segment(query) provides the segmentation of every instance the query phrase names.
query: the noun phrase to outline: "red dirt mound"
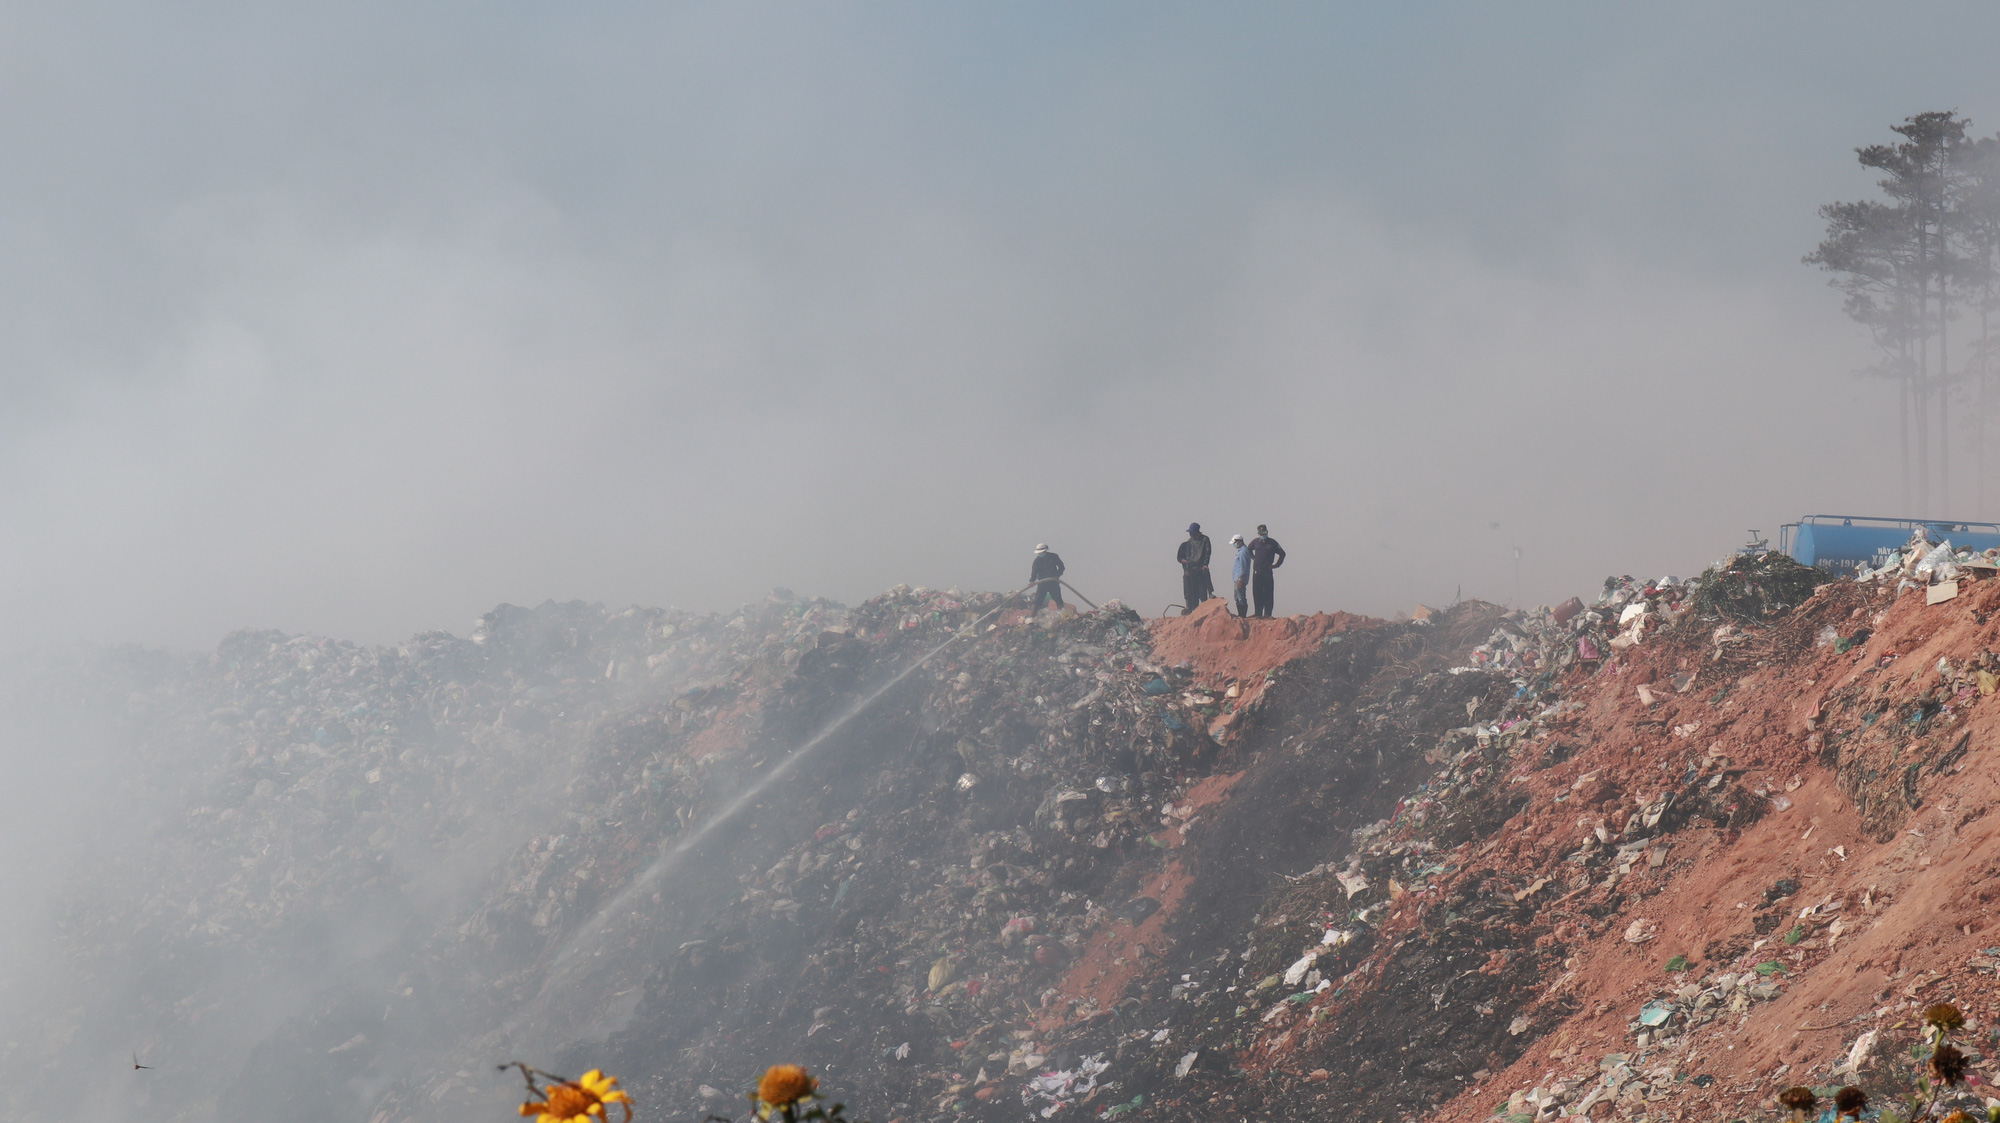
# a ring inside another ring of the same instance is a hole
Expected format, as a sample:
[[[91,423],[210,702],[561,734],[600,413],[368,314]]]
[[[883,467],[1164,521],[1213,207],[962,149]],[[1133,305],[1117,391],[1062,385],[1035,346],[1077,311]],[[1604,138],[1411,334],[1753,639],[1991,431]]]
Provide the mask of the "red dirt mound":
[[[1228,614],[1228,602],[1219,597],[1203,603],[1192,615],[1149,620],[1155,655],[1171,664],[1191,664],[1199,682],[1217,684],[1267,672],[1317,649],[1328,636],[1352,630],[1379,627],[1385,621],[1343,612],[1248,620]]]

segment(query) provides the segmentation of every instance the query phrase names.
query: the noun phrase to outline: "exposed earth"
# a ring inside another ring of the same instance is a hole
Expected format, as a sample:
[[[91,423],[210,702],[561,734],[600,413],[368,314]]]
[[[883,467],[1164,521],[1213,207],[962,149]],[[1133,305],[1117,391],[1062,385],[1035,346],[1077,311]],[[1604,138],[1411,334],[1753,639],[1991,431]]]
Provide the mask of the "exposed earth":
[[[15,1087],[69,1078],[61,1040],[131,1039],[162,1067],[145,1104],[156,1118],[257,1118],[409,1120],[501,1119],[519,1097],[496,1063],[618,1073],[648,1119],[744,1114],[743,1092],[769,1062],[807,1064],[857,1116],[882,1121],[1069,1119],[1775,1119],[1781,1090],[1858,1083],[1884,1104],[1920,1073],[1922,1008],[1949,999],[1965,1009],[1976,1107],[1994,1068],[2000,843],[1994,818],[1998,580],[1975,566],[1939,604],[1924,580],[1828,580],[1773,556],[1742,556],[1688,583],[1610,581],[1596,602],[1522,612],[1470,601],[1410,622],[1338,614],[1240,621],[1217,599],[1190,616],[1146,621],[1128,610],[1003,612],[1000,597],[902,588],[852,610],[782,594],[726,617],[568,605],[496,610],[468,640],[433,633],[385,650],[258,632],[231,637],[214,656],[119,652],[57,677],[82,705],[104,705],[171,806],[123,875],[70,902],[59,983],[95,979],[101,1002],[49,1005],[46,1039],[6,1045]],[[297,977],[297,940],[357,914],[382,918],[377,944],[322,966],[315,988],[281,1016],[222,1041],[195,1031],[268,979]]]

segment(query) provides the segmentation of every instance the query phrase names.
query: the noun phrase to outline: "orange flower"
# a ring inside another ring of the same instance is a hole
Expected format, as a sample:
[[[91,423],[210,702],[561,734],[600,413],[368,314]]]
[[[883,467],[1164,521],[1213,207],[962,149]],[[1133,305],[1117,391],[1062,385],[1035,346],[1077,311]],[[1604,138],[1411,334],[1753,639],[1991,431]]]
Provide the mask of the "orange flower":
[[[814,1095],[817,1089],[817,1082],[803,1066],[790,1064],[772,1065],[759,1081],[756,1094],[760,1104],[760,1114],[767,1118],[771,1109],[787,1107]]]
[[[546,1101],[523,1103],[518,1110],[522,1116],[534,1116],[537,1123],[594,1123],[607,1118],[605,1104],[623,1105],[626,1121],[631,1119],[631,1102],[626,1093],[617,1088],[618,1079],[604,1075],[600,1070],[591,1070],[576,1081],[551,1084],[545,1091]]]

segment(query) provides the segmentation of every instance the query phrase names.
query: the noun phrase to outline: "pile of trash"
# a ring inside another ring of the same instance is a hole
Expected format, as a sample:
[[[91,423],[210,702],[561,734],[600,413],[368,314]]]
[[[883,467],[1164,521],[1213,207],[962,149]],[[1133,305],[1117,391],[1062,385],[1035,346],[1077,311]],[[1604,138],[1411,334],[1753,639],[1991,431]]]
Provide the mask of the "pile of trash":
[[[240,632],[223,640],[205,675],[132,697],[129,708],[151,712],[156,735],[172,712],[188,742],[156,750],[164,760],[203,755],[215,761],[199,803],[186,810],[184,823],[163,833],[136,912],[96,920],[144,930],[166,909],[227,947],[305,921],[300,912],[339,907],[373,881],[397,882],[402,864],[445,851],[483,815],[518,812],[512,797],[568,780],[560,747],[585,742],[592,723],[632,700],[632,683],[714,678],[814,631],[833,609],[824,604],[761,605],[725,621],[639,608],[616,613],[574,602],[528,610],[503,606],[482,618],[467,639],[431,632],[392,648],[365,649],[316,637]],[[626,817],[616,801],[556,819],[557,834],[586,835],[604,821]],[[220,884],[187,876],[208,866],[204,854],[222,848],[248,855]],[[677,699],[676,722],[700,722],[718,701],[699,689]],[[72,929],[81,943],[93,942],[92,929]]]
[[[1801,564],[1782,551],[1742,552],[1705,570],[1695,584],[1691,605],[1700,615],[1743,623],[1764,621],[1793,609],[1811,597],[1816,587],[1827,582],[1827,574]]]
[[[1764,1059],[1764,1077],[1720,1076],[1761,1008],[1784,1002],[1799,977],[1848,950],[1848,934],[1882,923],[1888,894],[1864,882],[1806,897],[1789,874],[1715,925],[1747,929],[1685,948],[1658,948],[1664,981],[1627,1009],[1625,1050],[1598,1055],[1541,1043],[1553,1029],[1608,1015],[1605,1003],[1578,1011],[1580,950],[1596,941],[1657,949],[1662,923],[1635,905],[1668,885],[1800,796],[1799,746],[1833,767],[1854,799],[1834,839],[1801,855],[1814,876],[1835,879],[1849,866],[1856,829],[1887,844],[1965,761],[1972,710],[2000,687],[2000,652],[1931,654],[1893,677],[1869,673],[1898,666],[1911,639],[1885,644],[1884,629],[1945,644],[1937,629],[1938,585],[1989,568],[1989,557],[1924,542],[1853,585],[1759,557],[1730,558],[1693,581],[1609,582],[1605,599],[1588,610],[1577,604],[1506,619],[1456,674],[1511,672],[1516,692],[1499,711],[1447,732],[1427,756],[1439,768],[1403,798],[1396,815],[1355,836],[1354,855],[1280,903],[1293,917],[1303,911],[1357,956],[1306,946],[1310,932],[1295,933],[1285,951],[1307,968],[1269,980],[1287,1009],[1242,1039],[1236,1053],[1306,1077],[1283,1095],[1350,1105],[1380,1083],[1342,1066],[1341,1039],[1413,1051],[1390,1071],[1399,1111],[1454,1092],[1453,1077],[1469,1090],[1516,1062],[1548,1065],[1547,1075],[1510,1093],[1487,1086],[1449,1118],[1546,1119],[1612,1117],[1663,1118],[1687,1104],[1765,1101],[1808,1072]],[[1809,1028],[1853,1027],[1805,1083],[1860,1080],[1856,1066],[1951,978],[1948,965],[1897,983],[1897,1000]],[[1835,671],[1775,668],[1841,656],[1854,659],[1792,740],[1767,713],[1791,711],[1799,688]],[[1504,1028],[1518,1046],[1442,1048],[1469,1020]],[[1443,1035],[1415,1059],[1425,1028],[1404,1032],[1372,1013],[1386,1007]],[[1886,1062],[1865,1081],[1877,1089],[1907,1088],[1916,1071]],[[1993,611],[1993,589],[1978,586],[1966,627]],[[1788,1008],[1769,1049],[1783,1052],[1801,1012]],[[1735,860],[1797,868],[1772,852],[1754,850]],[[1783,837],[1825,837],[1819,814]],[[1479,829],[1446,835],[1439,826],[1476,821]],[[1712,689],[1687,694],[1698,672]],[[1898,601],[1912,584],[1933,592]],[[1574,840],[1545,846],[1552,829]],[[1326,989],[1292,990],[1317,976]]]
[[[1114,603],[1095,613],[1008,611],[966,633],[998,601],[903,589],[855,610],[852,636],[888,637],[868,660],[892,666],[961,634],[907,687],[856,719],[849,744],[832,748],[846,783],[804,774],[780,796],[799,829],[764,832],[736,877],[735,892],[679,950],[688,967],[671,967],[612,1050],[631,1050],[630,1072],[670,1055],[673,1070],[653,1091],[668,1103],[740,1073],[745,1054],[798,1056],[832,1065],[897,1110],[960,1112],[1021,1096],[1046,1117],[1118,1085],[1105,1059],[1069,1056],[1053,1042],[1065,1026],[1113,1012],[1079,975],[1125,965],[1092,962],[1092,935],[1107,926],[1144,926],[1162,903],[1121,878],[1132,858],[1159,852],[1193,816],[1182,797],[1216,747],[1203,731],[1186,673],[1152,662],[1143,620]],[[767,714],[816,689],[809,662],[761,704]],[[778,1008],[812,1012],[795,1023],[765,1014]]]
[[[1597,600],[1513,612],[1471,601],[1411,622],[1341,619],[1259,663],[1247,643],[1226,673],[1160,659],[1147,621],[1121,606],[1031,612],[999,595],[901,586],[852,609],[786,594],[719,616],[574,604],[495,609],[464,638],[434,632],[382,649],[258,631],[197,655],[120,650],[76,671],[75,706],[117,713],[133,760],[127,803],[170,807],[136,852],[77,882],[64,911],[64,977],[87,1001],[37,1000],[37,1032],[5,1047],[26,1095],[62,1087],[74,1041],[132,1042],[160,1075],[144,1085],[154,1114],[235,1120],[279,1102],[300,1121],[499,1116],[517,1087],[489,1077],[495,1062],[525,1055],[563,1071],[602,1067],[659,1110],[729,1113],[762,1063],[805,1063],[840,1098],[884,1120],[1447,1118],[1641,1117],[1704,1096],[1763,1094],[1716,1042],[1800,998],[1801,979],[1852,947],[1851,931],[1887,918],[1888,892],[1838,882],[1858,844],[1851,825],[1806,818],[1812,768],[1829,769],[1891,838],[1965,766],[1976,707],[2000,688],[2000,652],[1927,649],[1913,668],[1894,644],[1944,642],[1906,616],[1992,560],[1926,541],[1853,582],[1835,583],[1767,554],[1737,554],[1691,580],[1610,578]],[[1739,839],[1795,821],[1783,862],[1694,940],[1660,904]],[[1888,1036],[1906,1011],[1891,1003],[1847,1022]],[[1225,643],[1241,623],[1222,618],[1175,650]],[[1968,584],[1968,598],[1934,613],[1990,612],[1995,591]],[[1643,974],[1587,973],[1604,948]]]
[[[1516,611],[1503,618],[1487,641],[1472,649],[1467,663],[1455,672],[1491,671],[1510,675],[1529,691],[1576,667],[1595,669],[1616,653],[1644,641],[1647,636],[1680,620],[1691,608],[1700,584],[1669,576],[1642,583],[1628,576],[1607,579],[1601,597],[1589,607],[1575,597],[1558,606]]]
[[[726,709],[745,668],[783,664],[844,613],[836,605],[778,595],[728,615],[567,603],[494,609],[465,638],[434,631],[385,648],[269,631],[232,633],[211,654],[109,649],[49,677],[74,689],[77,705],[109,710],[128,764],[103,806],[147,810],[155,818],[126,823],[144,842],[69,879],[59,927],[63,961],[44,970],[65,989],[61,1001],[39,1003],[41,1030],[5,1045],[9,1072],[62,1073],[76,1040],[140,1044],[160,1076],[147,1084],[152,1101],[227,1120],[231,1091],[297,1094],[286,1080],[386,1079],[441,1057],[439,1031],[476,1036],[504,1015],[505,992],[478,975],[489,963],[454,955],[479,933],[480,914],[438,909],[489,877],[561,874],[561,889],[537,894],[529,930],[554,935],[580,911],[596,881],[614,882],[633,862],[643,824],[684,821],[702,790],[683,773],[603,775],[604,729],[638,706],[655,705],[673,727],[695,730]],[[270,995],[289,995],[309,1074],[292,1078],[247,1065],[240,1025],[203,1025],[203,1015],[249,1003],[284,1022]],[[375,1009],[365,1032],[326,1012],[364,994]],[[366,931],[402,930],[387,947]],[[440,1004],[459,1008],[439,1022]]]
[[[1414,823],[1452,832],[1481,829],[1457,816],[1462,801],[1421,781],[1439,761],[1439,739],[1475,712],[1500,713],[1517,688],[1495,673],[1450,674],[1465,658],[1470,636],[1486,635],[1503,613],[1491,606],[1467,602],[1424,623],[1381,624],[1326,637],[1317,651],[1286,665],[1226,751],[1226,767],[1238,769],[1226,801],[1207,810],[1181,852],[1198,871],[1187,888],[1174,945],[1151,982],[1139,983],[1128,1015],[1087,1029],[1083,1046],[1122,1059],[1120,1079],[1169,1114],[1341,1110],[1372,1117],[1409,1093],[1364,1071],[1382,1062],[1382,1045],[1362,1023],[1379,1014],[1393,1024],[1395,1000],[1382,998],[1377,968],[1402,945],[1399,912],[1425,900],[1457,867],[1446,847],[1429,837],[1389,839]],[[1284,1093],[1263,1078],[1299,1063],[1298,1047],[1341,1026],[1340,1056],[1327,1059],[1311,1095]],[[1398,981],[1434,988],[1437,970],[1459,974],[1441,955]],[[1453,987],[1452,995],[1480,993],[1481,986]]]
[[[78,886],[65,907],[63,945],[73,975],[107,980],[96,1005],[49,1001],[41,1038],[8,1045],[15,1071],[61,1072],[60,1041],[132,1040],[167,1077],[148,1084],[153,1101],[228,1120],[235,1104],[292,1103],[296,1118],[417,1119],[504,1103],[505,1083],[477,1079],[499,1052],[564,1050],[581,1035],[601,1040],[592,1057],[651,1103],[696,1103],[743,1078],[747,1058],[794,1057],[828,1068],[898,1110],[962,1112],[1046,1093],[1045,1113],[1119,1090],[1114,1061],[1067,1050],[1065,1028],[1117,1013],[1120,977],[1157,963],[1170,904],[1135,878],[1132,865],[1171,851],[1202,818],[1187,790],[1210,773],[1219,749],[1204,728],[1220,700],[1152,657],[1145,622],[1119,605],[1028,613],[996,595],[902,587],[851,610],[781,592],[732,614],[565,604],[495,609],[464,638],[434,631],[379,649],[273,632],[235,633],[210,654],[121,652],[116,690],[101,665],[76,672],[95,694],[118,693],[134,757],[131,790],[171,793],[142,854]],[[201,1018],[262,993],[297,995],[255,1038],[197,1031]],[[1153,947],[1098,955],[1098,934],[1143,928]],[[299,947],[321,947],[308,979],[300,979]],[[713,825],[713,841],[684,855],[677,846]]]
[[[1862,811],[1862,819],[1878,842],[1894,837],[1909,816],[1923,806],[1942,776],[1960,768],[1973,748],[1969,723],[1973,708],[2000,688],[2000,653],[1984,649],[1967,658],[1939,657],[1924,669],[1930,673],[1899,696],[1884,697],[1879,677],[1859,677],[1825,693],[1806,743],[1823,765],[1833,770],[1843,789]],[[1830,644],[1836,654],[1846,654],[1866,644],[1874,630],[1864,624],[1842,637],[1836,628]],[[1887,670],[1900,656],[1892,650],[1876,656],[1874,670]]]
[[[1263,916],[1277,915],[1281,931],[1259,935],[1247,949],[1182,976],[1172,997],[1201,1004],[1192,1022],[1244,1028],[1176,1037],[1205,1056],[1224,1045],[1244,1068],[1311,1069],[1311,1103],[1337,1103],[1369,1115],[1505,1065],[1551,1024],[1548,951],[1577,937],[1543,906],[1561,896],[1599,912],[1619,907],[1621,882],[1657,883],[1674,851],[1670,835],[1694,826],[1735,832],[1788,800],[1784,792],[1744,791],[1731,760],[1712,749],[1659,789],[1636,798],[1587,771],[1556,796],[1589,813],[1621,803],[1631,810],[1586,818],[1594,824],[1554,868],[1509,870],[1491,851],[1501,829],[1528,799],[1522,778],[1564,763],[1584,747],[1570,737],[1587,698],[1603,686],[1636,694],[1643,706],[1691,688],[1696,668],[1616,686],[1632,655],[1663,635],[1668,649],[1706,651],[1710,638],[1675,627],[1688,619],[1730,630],[1717,650],[1744,634],[1717,610],[1704,610],[1700,594],[1752,577],[1738,607],[1757,597],[1781,605],[1796,594],[1783,567],[1762,557],[1723,560],[1695,580],[1610,578],[1599,600],[1502,615],[1487,638],[1447,671],[1473,687],[1459,722],[1399,747],[1433,769],[1402,793],[1387,816],[1353,831],[1346,858],[1313,867],[1261,905]],[[1729,968],[1705,963],[1706,977],[1686,996],[1672,991],[1641,1012],[1632,1031],[1642,1052],[1676,1024],[1706,1024],[1717,1001],[1734,1010],[1781,994],[1784,965],[1774,965],[1760,942]],[[1370,1075],[1382,1049],[1428,1038],[1406,1022],[1410,1001],[1428,1009],[1443,1040],[1424,1040],[1423,1074],[1403,1065],[1393,1092]],[[1606,1095],[1645,1098],[1648,1081],[1621,1067],[1607,1071]],[[1418,674],[1400,684],[1400,699],[1438,698],[1439,684]],[[1634,920],[1627,942],[1651,940],[1654,926]],[[1700,723],[1689,723],[1675,735],[1694,735]],[[1459,1071],[1451,1056],[1476,1059]],[[1485,841],[1471,858],[1464,847]]]
[[[1534,1123],[1538,1120],[1564,1117],[1588,1119],[1603,1115],[1592,1111],[1601,1104],[1615,1104],[1627,1112],[1642,1111],[1646,1101],[1656,1095],[1656,1089],[1668,1089],[1678,1082],[1671,1064],[1656,1064],[1641,1071],[1634,1068],[1634,1056],[1615,1053],[1600,1058],[1598,1080],[1586,1084],[1584,1080],[1553,1080],[1542,1086],[1513,1092],[1493,1114],[1502,1123]]]
[[[1894,579],[1896,594],[1914,588],[1926,588],[1929,603],[1939,603],[1957,595],[1957,581],[1971,571],[2000,572],[2000,547],[1978,552],[1964,548],[1955,548],[1947,538],[1933,544],[1921,528],[1902,549],[1888,554],[1877,567],[1862,567],[1855,575],[1855,582],[1887,582]]]
[[[1800,564],[1781,552],[1737,553],[1714,563],[1692,581],[1669,575],[1643,582],[1628,576],[1607,578],[1599,598],[1588,607],[1576,597],[1558,606],[1510,613],[1486,642],[1473,649],[1467,664],[1458,672],[1499,671],[1516,678],[1530,694],[1577,666],[1593,671],[1620,653],[1689,618],[1720,624],[1728,632],[1719,643],[1741,633],[1736,624],[1765,622],[1804,603],[1826,580],[1823,573]],[[1919,558],[1904,562],[1899,554],[1876,575],[1916,568]],[[1934,557],[1923,573],[1941,572],[1942,557]]]
[[[492,1093],[474,1078],[492,1026],[585,1021],[549,997],[580,941],[601,981],[560,988],[604,996],[600,1063],[652,1101],[692,1103],[742,1077],[745,1056],[784,1056],[831,1067],[899,1112],[981,1113],[1055,1089],[1036,1112],[1136,1110],[1174,1077],[1193,1087],[1250,1015],[1273,1038],[1353,997],[1406,919],[1463,871],[1450,849],[1506,817],[1503,772],[1544,723],[1563,718],[1561,675],[1592,668],[1686,611],[1687,583],[1618,581],[1597,604],[1506,614],[1483,607],[1327,635],[1312,654],[1258,678],[1254,704],[1153,658],[1145,622],[1120,606],[1029,614],[992,595],[900,587],[853,610],[783,595],[723,617],[569,604],[496,609],[464,639],[434,632],[383,650],[267,633],[233,635],[213,656],[172,657],[129,703],[148,746],[179,770],[188,805],[128,885],[75,904],[68,933],[78,962],[144,964],[223,953],[273,978],[288,942],[344,913],[401,915],[408,934],[285,1023],[293,1064],[251,1066],[225,1093],[248,1102],[297,1094],[287,1067],[379,1089],[362,1106],[387,1121],[482,1105]],[[1353,825],[1286,885],[1325,901],[1296,907],[1220,963],[1205,949],[1278,876],[1222,837],[1255,826],[1258,807],[1347,788],[1365,775],[1365,796],[1334,798]],[[832,739],[764,796],[767,808],[658,881],[663,856],[827,729]],[[1245,810],[1206,809],[1208,779],[1272,753],[1294,753],[1315,779],[1237,795]],[[440,864],[479,872],[490,884],[443,911],[406,902]],[[163,1002],[147,1041],[176,1039],[177,1007]],[[1177,1005],[1225,1034],[1154,1020]],[[842,726],[837,719],[885,681],[890,692]],[[386,998],[365,1029],[351,1015],[364,998]],[[1469,651],[1450,637],[1473,625],[1489,638]],[[629,923],[596,920],[614,901],[633,909]],[[1224,894],[1203,907],[1177,904],[1182,893]],[[1228,747],[1207,731],[1233,721]]]

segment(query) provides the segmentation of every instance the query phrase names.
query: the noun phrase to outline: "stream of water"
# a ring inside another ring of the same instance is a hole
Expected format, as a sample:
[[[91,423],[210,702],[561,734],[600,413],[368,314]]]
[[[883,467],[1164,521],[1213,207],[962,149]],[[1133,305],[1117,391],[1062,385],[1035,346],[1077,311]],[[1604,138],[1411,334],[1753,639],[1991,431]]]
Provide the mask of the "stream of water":
[[[634,881],[582,925],[559,950],[554,963],[558,969],[584,946],[594,941],[611,921],[630,910],[633,901],[675,871],[682,859],[786,776],[818,748],[896,686],[968,633],[961,632],[944,641],[857,701],[795,749],[757,781],[703,821],[698,827],[669,841],[658,856]]]

